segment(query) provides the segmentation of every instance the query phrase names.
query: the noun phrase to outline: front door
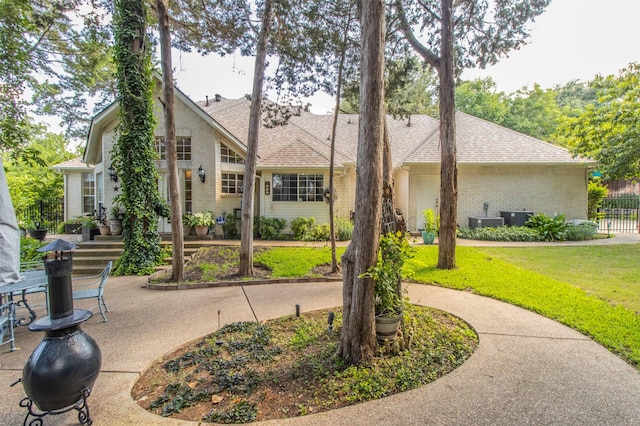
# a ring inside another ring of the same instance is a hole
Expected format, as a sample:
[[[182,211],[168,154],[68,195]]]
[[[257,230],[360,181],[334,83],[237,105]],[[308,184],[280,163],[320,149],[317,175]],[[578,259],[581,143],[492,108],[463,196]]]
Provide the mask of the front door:
[[[418,175],[418,191],[416,217],[416,225],[418,230],[424,229],[425,223],[423,211],[429,209],[433,209],[436,216],[439,215],[439,175]]]
[[[169,181],[168,177],[168,173],[159,173],[158,186],[159,193],[161,199],[165,200],[168,206],[170,206]],[[165,217],[158,217],[158,233],[171,233],[171,225],[169,219]]]

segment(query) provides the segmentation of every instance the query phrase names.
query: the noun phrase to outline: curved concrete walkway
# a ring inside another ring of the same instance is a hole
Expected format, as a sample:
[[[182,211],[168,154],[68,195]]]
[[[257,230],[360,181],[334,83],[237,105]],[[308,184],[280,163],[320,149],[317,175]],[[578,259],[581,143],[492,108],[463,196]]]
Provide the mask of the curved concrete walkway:
[[[401,424],[424,425],[543,425],[640,425],[640,373],[590,339],[558,323],[512,305],[465,292],[409,283],[408,292],[412,301],[450,312],[464,319],[476,329],[480,337],[479,347],[468,361],[452,373],[427,386],[383,399],[306,417],[265,422],[270,425],[392,425]],[[302,312],[342,305],[341,282],[284,284],[201,289],[184,291],[150,291],[143,288],[146,277],[112,277],[105,294],[111,311],[105,324],[97,314],[82,326],[100,344],[103,357],[102,370],[88,403],[95,425],[191,425],[196,424],[157,417],[139,408],[129,395],[130,387],[150,363],[180,345],[216,330],[218,325],[240,320],[263,320],[295,313],[295,304],[300,304]],[[23,365],[44,335],[19,327],[16,336],[20,350],[12,353],[3,345],[0,355],[0,423],[4,425],[21,425],[26,411],[18,403],[24,396],[22,385],[8,386],[20,377]],[[75,414],[45,417],[45,425],[77,425]]]

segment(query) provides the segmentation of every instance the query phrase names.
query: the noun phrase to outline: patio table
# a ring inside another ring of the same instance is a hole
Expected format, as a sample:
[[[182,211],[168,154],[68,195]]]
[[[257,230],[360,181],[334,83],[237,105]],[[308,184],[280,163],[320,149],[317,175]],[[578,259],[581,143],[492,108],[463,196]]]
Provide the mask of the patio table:
[[[3,304],[5,297],[10,304],[9,314],[13,319],[14,326],[24,326],[29,324],[35,320],[37,315],[26,299],[26,295],[32,293],[40,291],[47,292],[48,278],[44,270],[37,270],[35,271],[29,271],[21,273],[23,277],[22,280],[8,285],[0,286],[0,304]],[[16,318],[16,306],[24,306],[29,312],[29,318]],[[15,351],[15,342],[11,341],[11,351]]]

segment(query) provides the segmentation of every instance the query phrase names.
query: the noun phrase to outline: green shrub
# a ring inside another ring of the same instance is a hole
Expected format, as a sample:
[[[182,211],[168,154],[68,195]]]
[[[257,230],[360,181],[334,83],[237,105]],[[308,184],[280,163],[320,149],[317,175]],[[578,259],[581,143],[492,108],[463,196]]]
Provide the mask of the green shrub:
[[[305,241],[326,241],[330,239],[330,224],[323,224],[321,225],[317,225],[313,228]]]
[[[222,226],[224,237],[226,239],[238,239],[240,236],[240,232],[237,225],[237,220],[234,214],[228,213],[225,218],[225,222]]]
[[[29,237],[22,237],[20,241],[20,263],[29,262],[41,261],[44,257],[44,253],[39,252],[36,250],[48,243],[42,242],[36,239]]]
[[[352,222],[346,219],[338,218],[335,222],[335,228],[337,240],[342,241],[348,241],[352,239],[353,231],[354,226]]]
[[[482,228],[458,228],[458,238],[491,241],[502,241],[506,242],[517,241],[531,242],[536,241],[542,241],[543,239],[539,232],[534,229],[526,227],[514,227],[503,226],[494,228],[490,227]]]
[[[259,234],[262,239],[269,240],[273,240],[282,239],[281,231],[283,230],[286,225],[286,220],[284,219],[276,218],[260,217],[258,223],[259,223],[258,230]]]
[[[588,183],[588,217],[591,221],[597,219],[597,210],[601,207],[603,199],[608,195],[608,191],[607,187],[602,185],[599,179],[597,180],[593,180]]]
[[[293,239],[300,241],[308,241],[308,238],[316,224],[316,219],[313,217],[299,217],[291,220],[291,227],[293,234]]]
[[[589,221],[576,221],[574,222],[569,222],[567,226],[563,236],[565,240],[572,241],[579,241],[593,239],[596,234],[598,230],[598,226],[596,223]]]
[[[563,240],[563,234],[567,227],[567,223],[563,214],[556,215],[553,218],[548,216],[543,213],[539,213],[529,218],[525,224],[525,226],[532,228],[539,232],[544,240],[547,241]]]

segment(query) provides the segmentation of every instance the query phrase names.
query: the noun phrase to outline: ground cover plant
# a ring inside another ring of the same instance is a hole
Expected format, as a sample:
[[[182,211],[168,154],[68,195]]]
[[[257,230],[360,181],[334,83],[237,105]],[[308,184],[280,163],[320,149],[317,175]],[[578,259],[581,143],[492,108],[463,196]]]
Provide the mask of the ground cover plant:
[[[386,396],[418,387],[435,380],[459,366],[470,356],[477,344],[477,335],[467,324],[455,317],[438,310],[407,304],[405,311],[405,334],[391,345],[381,345],[372,362],[349,367],[336,355],[341,323],[341,309],[334,309],[333,331],[328,331],[328,310],[305,313],[299,317],[291,316],[261,323],[252,322],[232,323],[156,362],[135,385],[131,395],[141,406],[160,415],[183,419],[221,423],[243,423],[259,420],[285,418],[320,412]]]
[[[510,263],[511,254],[505,256],[505,260],[492,256],[489,248],[457,247],[458,270],[439,270],[435,268],[437,260],[437,247],[419,246],[410,260],[405,265],[404,272],[411,281],[436,284],[445,287],[464,290],[491,297],[528,309],[563,323],[592,338],[640,370],[640,316],[636,305],[630,309],[620,304],[595,296],[593,292],[567,282],[554,275],[544,275]],[[599,262],[599,257],[608,248],[591,246],[582,251],[583,262],[597,264],[604,274],[612,270],[606,260]],[[541,269],[551,257],[562,258],[567,247],[558,247],[556,251],[548,252],[548,247],[538,247],[539,253],[548,253],[539,261]],[[636,254],[640,247],[621,246],[617,250],[629,250]],[[630,261],[625,269],[632,274],[635,267]],[[632,259],[628,251],[625,258]],[[627,283],[629,277],[620,280]],[[614,246],[606,246],[614,250]],[[619,284],[621,288],[627,284]]]

